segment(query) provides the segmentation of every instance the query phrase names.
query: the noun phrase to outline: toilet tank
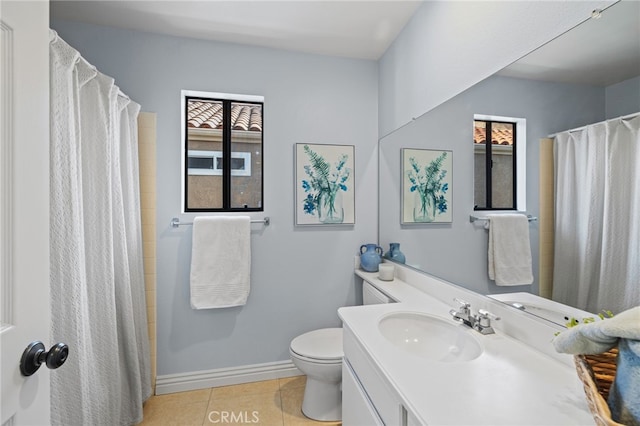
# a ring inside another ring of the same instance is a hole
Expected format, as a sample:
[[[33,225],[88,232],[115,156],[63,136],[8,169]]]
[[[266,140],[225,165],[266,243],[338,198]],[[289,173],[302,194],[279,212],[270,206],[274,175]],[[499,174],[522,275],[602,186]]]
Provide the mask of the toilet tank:
[[[363,305],[380,304],[392,303],[396,301],[394,300],[383,293],[366,281],[363,281]]]

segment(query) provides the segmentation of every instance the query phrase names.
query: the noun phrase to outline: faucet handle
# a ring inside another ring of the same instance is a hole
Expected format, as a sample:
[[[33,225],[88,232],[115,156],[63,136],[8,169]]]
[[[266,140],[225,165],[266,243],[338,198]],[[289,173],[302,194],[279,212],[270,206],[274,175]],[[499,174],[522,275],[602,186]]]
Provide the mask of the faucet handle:
[[[478,312],[481,317],[487,317],[495,320],[499,320],[502,319],[498,316],[484,309],[479,309]]]
[[[461,299],[455,298],[452,300],[460,304],[462,308],[466,309],[470,308],[471,304]]]
[[[470,303],[467,302],[463,300],[456,298],[452,299],[461,305],[458,309],[459,310],[457,312],[461,315],[468,317],[472,316],[471,315],[471,312]]]
[[[488,311],[483,309],[479,309],[478,311],[479,321],[479,325],[483,327],[489,327],[491,319],[495,320],[499,320],[502,319],[498,316]]]

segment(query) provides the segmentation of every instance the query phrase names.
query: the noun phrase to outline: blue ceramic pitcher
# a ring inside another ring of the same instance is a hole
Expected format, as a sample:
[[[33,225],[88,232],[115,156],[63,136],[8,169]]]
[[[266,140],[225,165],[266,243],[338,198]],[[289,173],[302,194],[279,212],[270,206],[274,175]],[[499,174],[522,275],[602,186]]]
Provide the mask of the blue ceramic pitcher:
[[[406,260],[405,256],[400,250],[400,243],[390,243],[390,247],[389,251],[384,254],[384,258],[395,261],[396,262],[404,264]]]
[[[382,255],[383,251],[381,247],[374,244],[363,244],[360,248],[360,261],[361,267],[364,271],[371,272],[378,272],[378,266],[382,259]]]

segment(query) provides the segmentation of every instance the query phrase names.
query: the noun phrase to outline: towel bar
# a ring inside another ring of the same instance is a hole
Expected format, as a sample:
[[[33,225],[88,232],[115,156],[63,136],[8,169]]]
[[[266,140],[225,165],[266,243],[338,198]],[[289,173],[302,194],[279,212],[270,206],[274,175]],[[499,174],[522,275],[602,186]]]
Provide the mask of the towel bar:
[[[470,222],[472,223],[478,221],[488,221],[489,219],[489,217],[480,217],[472,215],[470,215]],[[538,220],[538,218],[534,216],[530,215],[526,215],[529,222],[536,221]]]
[[[193,225],[193,222],[181,222],[179,218],[175,217],[170,221],[171,227],[176,228],[183,225]],[[262,220],[251,220],[251,223],[264,223],[266,227],[270,225],[270,217],[266,217]]]

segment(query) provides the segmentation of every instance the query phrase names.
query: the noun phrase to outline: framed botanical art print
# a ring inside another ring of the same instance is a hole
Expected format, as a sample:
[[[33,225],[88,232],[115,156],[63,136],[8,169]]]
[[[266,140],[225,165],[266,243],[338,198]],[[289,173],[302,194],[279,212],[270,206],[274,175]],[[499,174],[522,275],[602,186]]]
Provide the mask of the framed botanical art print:
[[[404,148],[401,155],[402,173],[401,224],[452,223],[452,218],[451,202],[452,198],[452,151],[444,150],[410,149]]]
[[[295,144],[295,225],[353,225],[355,221],[355,183],[354,160],[355,147],[351,145],[307,144]]]

